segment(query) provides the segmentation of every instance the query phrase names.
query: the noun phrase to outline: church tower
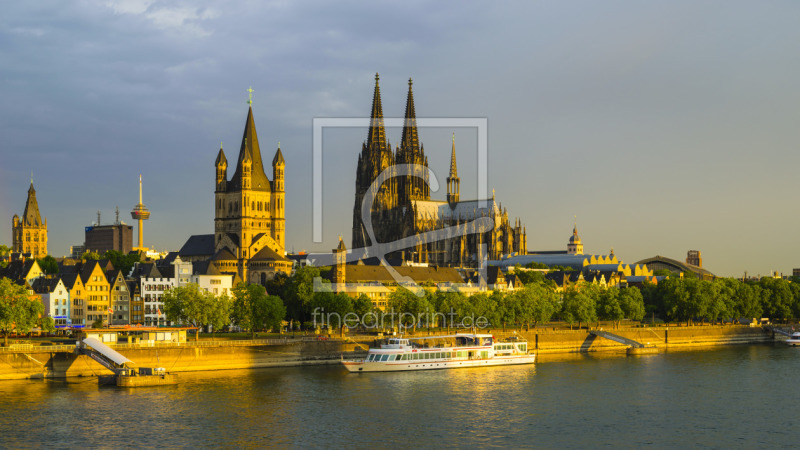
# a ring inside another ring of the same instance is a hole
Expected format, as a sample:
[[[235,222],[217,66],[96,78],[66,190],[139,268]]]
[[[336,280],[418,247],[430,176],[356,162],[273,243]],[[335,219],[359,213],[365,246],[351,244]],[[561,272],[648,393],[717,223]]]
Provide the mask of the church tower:
[[[407,101],[405,113],[404,126],[401,139],[401,143],[396,152],[396,163],[413,165],[413,174],[404,176],[398,178],[398,206],[408,206],[412,200],[430,200],[430,188],[428,182],[427,170],[428,166],[427,159],[424,154],[424,148],[419,142],[413,93],[413,80],[409,77]]]
[[[457,173],[455,146],[455,139],[453,134],[450,169],[449,175],[447,179],[447,201],[452,208],[455,208],[456,204],[460,201],[460,180]]]
[[[25,210],[21,219],[15,214],[12,219],[12,252],[23,253],[28,253],[34,258],[41,258],[47,255],[47,218],[42,222],[38,206],[35,190],[31,179]]]
[[[365,231],[362,216],[362,205],[363,199],[372,182],[385,170],[392,168],[396,160],[390,144],[386,138],[380,93],[379,76],[376,72],[375,79],[375,85],[369,131],[367,139],[362,145],[362,149],[358,161],[356,179],[355,201],[353,217],[352,242],[352,248],[361,248],[371,245]],[[395,177],[391,176],[374,192],[374,200],[370,207],[372,215],[380,215],[381,212],[390,210],[397,205],[397,182]]]
[[[572,236],[570,237],[567,248],[567,253],[570,254],[583,255],[583,245],[577,231],[577,226],[575,222]]]
[[[248,274],[254,275],[248,267],[255,256],[262,266],[277,269],[275,261],[279,261],[282,267],[285,252],[284,177],[285,162],[279,148],[273,161],[273,183],[266,175],[254,122],[251,97],[235,171],[231,178],[227,179],[227,159],[221,147],[215,162],[216,175],[215,206],[214,260],[223,266],[222,272],[236,271],[242,279],[252,281],[253,277],[248,278]],[[254,274],[263,277],[265,271]],[[268,255],[260,252],[268,251]]]
[[[271,211],[272,221],[272,238],[278,243],[281,248],[285,248],[285,207],[284,202],[285,198],[284,183],[284,177],[285,161],[281,151],[279,142],[278,148],[272,162],[273,170],[273,181],[272,200],[273,210]]]

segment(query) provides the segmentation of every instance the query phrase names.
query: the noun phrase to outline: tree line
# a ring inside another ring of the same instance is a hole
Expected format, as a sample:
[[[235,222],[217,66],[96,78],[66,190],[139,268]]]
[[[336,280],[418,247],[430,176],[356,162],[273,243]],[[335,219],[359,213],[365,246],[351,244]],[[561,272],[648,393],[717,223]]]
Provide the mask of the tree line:
[[[703,280],[690,276],[679,277],[671,276],[654,284],[644,284],[642,291],[648,316],[652,314],[667,322],[704,322],[735,321],[743,318],[748,319],[766,317],[775,320],[786,320],[800,317],[800,284],[797,279],[789,280],[765,277],[757,281],[741,281],[731,278],[718,278],[712,281]]]

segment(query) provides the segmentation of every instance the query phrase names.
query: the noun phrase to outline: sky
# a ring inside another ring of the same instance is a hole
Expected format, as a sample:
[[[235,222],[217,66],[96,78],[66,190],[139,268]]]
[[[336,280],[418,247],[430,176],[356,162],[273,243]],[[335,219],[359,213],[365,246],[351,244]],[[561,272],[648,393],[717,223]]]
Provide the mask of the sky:
[[[375,73],[379,73],[384,116],[403,117],[409,78],[413,78],[416,113],[419,118],[486,118],[488,125],[489,191],[477,193],[477,132],[469,127],[419,129],[420,139],[442,187],[433,197],[443,200],[454,132],[463,199],[495,195],[526,226],[529,250],[564,250],[575,222],[588,254],[615,254],[627,264],[658,255],[685,261],[687,250],[702,250],[703,267],[721,276],[758,275],[800,267],[796,230],[800,211],[791,199],[797,184],[800,95],[800,3],[788,1],[426,2],[235,2],[131,0],[42,1],[0,3],[0,244],[11,245],[11,217],[22,214],[32,173],[41,213],[49,222],[49,253],[59,257],[84,240],[84,227],[96,221],[99,209],[103,225],[113,222],[117,206],[125,223],[138,199],[138,175],[142,174],[144,202],[153,215],[144,225],[145,245],[162,251],[179,249],[190,235],[213,233],[214,163],[221,142],[230,161],[236,158],[247,113],[248,88],[253,87],[253,109],[263,160],[270,163],[279,142],[286,161],[287,251],[330,251],[342,234],[350,244],[356,163],[367,129],[326,129],[323,138],[323,243],[312,241],[312,121],[316,118],[360,118],[370,114]],[[401,129],[386,130],[393,147],[399,143]]]

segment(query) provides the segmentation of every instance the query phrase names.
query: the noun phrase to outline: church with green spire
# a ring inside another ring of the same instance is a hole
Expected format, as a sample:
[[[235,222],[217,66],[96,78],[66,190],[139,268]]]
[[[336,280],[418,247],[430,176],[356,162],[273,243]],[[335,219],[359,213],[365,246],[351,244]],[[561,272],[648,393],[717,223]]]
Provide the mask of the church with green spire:
[[[428,171],[428,159],[418,131],[412,80],[409,79],[404,121],[400,144],[393,150],[386,135],[378,74],[376,74],[369,131],[358,158],[353,216],[352,249],[367,248],[376,243],[371,241],[369,230],[370,224],[377,243],[388,243],[411,237],[415,244],[389,256],[409,262],[454,267],[479,267],[483,258],[497,259],[510,254],[527,254],[526,230],[520,219],[509,220],[508,212],[497,203],[494,196],[490,199],[460,200],[460,179],[457,172],[455,134],[452,141],[450,171],[447,180],[447,195],[444,201],[431,199]],[[490,218],[493,224],[492,229],[476,231],[470,228],[470,223],[480,218]],[[365,217],[362,211],[364,199],[369,192],[375,199],[369,207],[369,214]],[[370,192],[373,181],[384,171],[388,176],[374,192]]]

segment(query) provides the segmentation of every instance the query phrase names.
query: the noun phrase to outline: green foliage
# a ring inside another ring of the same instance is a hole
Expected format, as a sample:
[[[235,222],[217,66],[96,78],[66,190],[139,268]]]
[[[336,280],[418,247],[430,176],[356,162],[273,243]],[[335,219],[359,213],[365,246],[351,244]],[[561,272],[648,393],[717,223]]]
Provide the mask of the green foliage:
[[[0,257],[2,257],[6,256],[10,253],[11,249],[5,245],[0,245]]]
[[[97,252],[93,252],[87,251],[82,254],[80,259],[84,260],[100,260],[100,256]]]
[[[388,300],[388,304],[399,316],[400,325],[406,328],[411,327],[414,332],[418,326],[425,324],[429,326],[432,325],[425,320],[432,316],[435,310],[432,303],[429,298],[429,294],[425,290],[424,295],[420,296],[404,287],[400,287],[389,295]]]
[[[92,323],[91,328],[98,329],[103,328],[104,321],[103,320],[101,317],[99,317]]]
[[[547,264],[535,262],[527,263],[524,267],[532,269],[548,269],[549,267]]]
[[[121,270],[124,275],[128,275],[136,262],[140,262],[140,253],[136,252],[132,252],[127,255],[121,252],[113,250],[108,250],[103,256],[104,259],[108,259],[116,270]]]
[[[268,280],[265,286],[266,290],[269,295],[275,295],[285,299],[285,291],[287,284],[289,280],[289,275],[279,272],[270,280]]]
[[[39,318],[39,327],[42,332],[50,332],[55,331],[55,323],[54,318],[47,316]]]
[[[354,326],[358,325],[358,320],[353,313],[353,302],[351,298],[344,293],[335,294],[332,292],[315,292],[312,301],[312,315],[317,324],[323,323],[333,329],[338,329],[345,325],[350,326]]]
[[[167,320],[197,327],[212,326],[214,331],[224,327],[229,323],[231,304],[230,298],[226,295],[217,297],[212,293],[202,290],[196,283],[190,283],[164,292],[162,299]],[[199,340],[199,331],[195,337]]]
[[[598,290],[593,287],[587,287],[582,289],[569,289],[564,292],[561,314],[563,319],[572,325],[576,321],[580,327],[580,323],[587,323],[597,321],[596,305],[599,294]]]
[[[286,282],[283,291],[283,295],[289,318],[304,322],[310,320],[312,311],[312,304],[314,296],[314,278],[320,277],[320,272],[318,268],[311,266],[299,267],[295,272]]]
[[[353,312],[361,318],[362,318],[369,313],[375,311],[371,300],[366,295],[362,293],[352,301]]]
[[[37,263],[45,274],[55,274],[59,272],[59,268],[56,259],[50,255],[48,255],[43,258],[37,259]]]
[[[531,271],[522,269],[518,267],[514,269],[514,273],[523,284],[523,285],[536,284],[540,284],[547,283],[544,272],[538,271]]]
[[[239,326],[250,331],[252,336],[256,331],[278,329],[286,315],[286,308],[281,298],[275,295],[268,295],[266,290],[262,285],[239,283],[233,290],[234,295],[233,306],[231,312],[231,320]]]
[[[645,307],[642,294],[638,288],[633,287],[619,288],[619,302],[624,314],[624,317],[628,319],[637,321],[642,320],[645,314]]]
[[[6,278],[0,278],[0,331],[4,336],[4,345],[8,346],[7,335],[13,331],[20,334],[27,333],[40,322],[40,318],[44,312],[44,306],[38,297],[31,297],[24,286],[19,285]]]

